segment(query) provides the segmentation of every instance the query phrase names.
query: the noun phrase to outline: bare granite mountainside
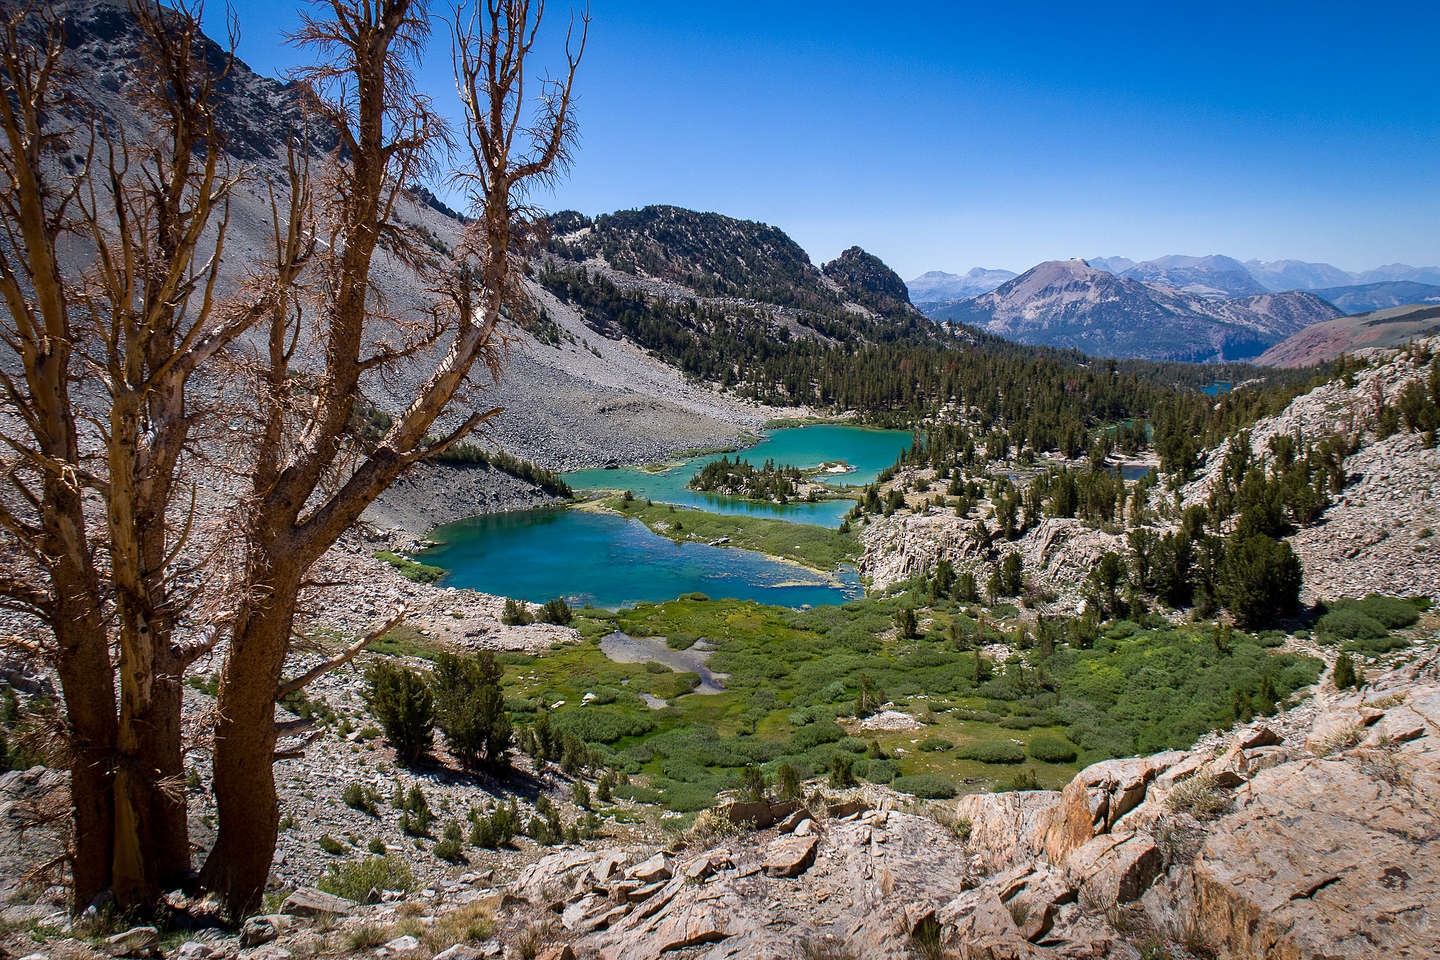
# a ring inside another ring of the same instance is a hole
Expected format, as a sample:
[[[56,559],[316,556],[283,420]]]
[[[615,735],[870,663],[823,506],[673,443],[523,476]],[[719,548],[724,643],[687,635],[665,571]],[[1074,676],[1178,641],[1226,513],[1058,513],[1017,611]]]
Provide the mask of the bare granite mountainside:
[[[1241,360],[1256,357],[1268,346],[1313,323],[1334,318],[1340,311],[1309,292],[1264,293],[1221,299],[1114,274],[1093,267],[1081,260],[1045,262],[981,296],[929,306],[927,313],[934,319],[967,324],[1020,343],[1080,349],[1092,355],[1192,361]]]
[[[1411,304],[1343,317],[1312,325],[1269,348],[1257,361],[1264,366],[1303,367],[1332,360],[1341,354],[1371,347],[1383,348],[1399,346],[1407,342],[1440,334],[1440,304]]]

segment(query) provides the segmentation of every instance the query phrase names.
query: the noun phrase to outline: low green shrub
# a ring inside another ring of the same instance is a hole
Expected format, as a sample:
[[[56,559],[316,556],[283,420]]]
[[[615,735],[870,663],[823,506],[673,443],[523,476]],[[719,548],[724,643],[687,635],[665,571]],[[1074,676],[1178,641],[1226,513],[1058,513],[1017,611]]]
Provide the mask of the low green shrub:
[[[1403,637],[1388,633],[1385,637],[1357,639],[1347,642],[1342,649],[1351,651],[1377,655],[1408,647],[1411,643]]]
[[[716,793],[725,786],[722,782],[714,779],[693,783],[668,782],[662,781],[660,802],[668,809],[679,812],[693,812],[705,809],[714,804]]]
[[[544,622],[557,625],[566,626],[573,621],[573,613],[567,602],[562,598],[555,598],[545,603],[540,614],[540,619]]]
[[[964,746],[957,754],[960,758],[984,763],[997,764],[1022,763],[1025,758],[1025,749],[1018,744],[1007,740],[997,740],[993,741],[982,741]]]
[[[378,806],[380,799],[379,793],[372,788],[367,788],[357,782],[352,781],[344,789],[342,793],[342,800],[348,807],[371,816],[378,816]]]
[[[613,790],[613,795],[617,798],[643,804],[660,804],[662,797],[659,790],[634,784],[619,784]]]
[[[856,764],[856,771],[863,779],[873,783],[885,784],[893,782],[898,775],[898,768],[893,761],[885,759],[870,759]]]
[[[1397,629],[1410,626],[1417,622],[1420,612],[1413,601],[1376,594],[1370,594],[1360,600],[1344,600],[1332,605],[1332,609],[1345,609],[1356,610],[1391,629]]]
[[[807,724],[797,729],[792,737],[790,749],[796,752],[803,752],[824,743],[836,743],[843,739],[845,735],[844,729],[832,721]]]
[[[892,781],[891,786],[896,791],[927,799],[948,799],[954,797],[957,791],[953,783],[947,778],[931,774],[919,774],[899,777]]]
[[[527,625],[533,622],[533,616],[529,611],[527,605],[512,598],[507,598],[504,604],[501,617],[502,624],[509,626]]]
[[[1358,609],[1351,607],[1342,607],[1325,614],[1318,622],[1317,629],[1325,637],[1335,640],[1351,641],[1362,640],[1376,640],[1386,636],[1388,629],[1384,624]]]
[[[628,736],[639,736],[653,730],[654,721],[647,716],[638,712],[631,712],[612,707],[588,707],[584,709],[568,710],[556,715],[552,722],[554,729],[562,734],[571,734],[583,741],[595,743],[613,743]]]
[[[1077,752],[1075,747],[1059,737],[1040,735],[1032,738],[1027,745],[1028,751],[1032,757],[1043,762],[1054,763],[1068,763],[1075,760]]]
[[[998,722],[998,726],[1006,729],[1027,730],[1035,727],[1052,726],[1056,721],[1054,717],[1038,715],[1017,715],[1004,717]]]
[[[326,875],[320,879],[318,886],[324,892],[362,903],[372,890],[410,892],[416,887],[412,870],[406,862],[390,856],[384,856],[331,865]]]
[[[950,750],[954,748],[953,742],[940,737],[931,737],[921,741],[917,746],[919,750],[927,752],[940,752]]]

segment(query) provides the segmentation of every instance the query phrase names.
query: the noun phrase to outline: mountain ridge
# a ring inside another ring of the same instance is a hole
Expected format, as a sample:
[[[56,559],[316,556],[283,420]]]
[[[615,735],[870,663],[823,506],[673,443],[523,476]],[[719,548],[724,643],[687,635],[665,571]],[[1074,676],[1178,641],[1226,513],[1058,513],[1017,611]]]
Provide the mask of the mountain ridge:
[[[1310,323],[1340,315],[1336,308],[1310,293],[1261,293],[1246,297],[1217,300],[1113,274],[1078,259],[1043,263],[981,296],[933,307],[927,312],[932,318],[970,324],[991,333],[1029,344],[1072,347],[1096,355],[1141,357],[1146,359],[1191,361],[1243,359],[1259,355],[1265,348]]]

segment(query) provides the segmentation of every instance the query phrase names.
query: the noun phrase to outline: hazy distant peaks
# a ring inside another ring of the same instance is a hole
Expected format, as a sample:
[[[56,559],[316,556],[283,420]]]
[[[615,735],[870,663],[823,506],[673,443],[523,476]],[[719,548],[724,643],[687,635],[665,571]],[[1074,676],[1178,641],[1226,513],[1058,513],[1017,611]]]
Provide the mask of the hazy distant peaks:
[[[907,282],[911,301],[917,303],[967,298],[988,292],[1018,274],[1008,270],[975,267],[963,275],[938,271],[929,271]]]
[[[1088,264],[1097,268],[1114,274],[1118,276],[1135,265],[1135,261],[1129,258],[1121,256],[1099,257],[1086,258]]]
[[[1308,262],[1294,259],[1240,261],[1223,254],[1202,255],[1169,255],[1138,262],[1123,256],[1098,256],[1079,261],[1048,261],[1052,263],[1075,262],[1120,277],[1164,286],[1209,299],[1225,299],[1296,290],[1337,292],[1337,288],[1395,282],[1440,285],[1440,267],[1418,267],[1405,264],[1387,264],[1370,270],[1351,272],[1327,263]],[[986,293],[1018,275],[1008,270],[973,268],[963,275],[932,270],[908,282],[912,302],[919,304],[970,298]],[[1384,305],[1378,300],[1369,309]]]
[[[1243,264],[1229,257],[1214,254],[1205,256],[1171,255],[1135,264],[1120,275],[1125,278],[1163,285],[1201,296],[1219,299],[1257,295],[1268,292],[1269,288],[1261,284]]]

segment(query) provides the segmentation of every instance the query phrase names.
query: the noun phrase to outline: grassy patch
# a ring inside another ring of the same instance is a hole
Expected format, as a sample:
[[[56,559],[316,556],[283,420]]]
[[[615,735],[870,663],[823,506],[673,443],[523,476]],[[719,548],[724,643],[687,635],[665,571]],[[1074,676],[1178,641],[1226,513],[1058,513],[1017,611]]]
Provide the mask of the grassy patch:
[[[856,535],[813,525],[794,523],[767,517],[743,515],[723,515],[658,503],[650,504],[638,499],[627,503],[620,497],[609,497],[600,502],[606,509],[641,520],[653,531],[674,541],[710,543],[727,539],[727,545],[794,561],[818,570],[829,571],[860,556],[860,544]]]
[[[448,572],[442,568],[422,563],[389,551],[380,551],[375,553],[374,557],[391,565],[403,576],[417,583],[428,584],[438,583]]]
[[[551,709],[553,724],[587,741],[609,764],[634,778],[615,794],[688,812],[707,805],[719,790],[738,787],[742,770],[753,764],[773,782],[782,763],[806,777],[828,775],[836,756],[850,760],[855,778],[923,787],[940,782],[972,790],[1015,784],[1057,789],[1070,779],[1077,763],[1188,744],[1201,733],[1230,722],[1237,709],[1261,714],[1318,674],[1319,661],[1271,651],[1258,638],[1236,631],[1221,652],[1208,625],[1117,630],[1083,650],[1062,644],[1043,660],[1036,650],[977,664],[976,653],[946,638],[950,620],[974,621],[953,603],[931,603],[906,586],[891,595],[802,611],[698,595],[616,611],[582,610],[575,623],[593,625],[582,640],[509,665],[503,683],[517,723],[532,723],[541,704]],[[665,640],[668,649],[713,650],[705,666],[722,677],[723,693],[693,695],[697,677],[656,663],[614,664],[600,650],[599,637],[612,630]],[[852,719],[862,679],[888,699],[927,721],[924,731],[864,731]],[[924,636],[894,640],[895,611],[902,605],[923,611]],[[669,706],[651,710],[641,694],[662,698]]]
[[[410,657],[433,660],[441,653],[447,651],[444,646],[423,636],[415,626],[402,622],[393,628],[367,648],[372,652],[393,656]]]

